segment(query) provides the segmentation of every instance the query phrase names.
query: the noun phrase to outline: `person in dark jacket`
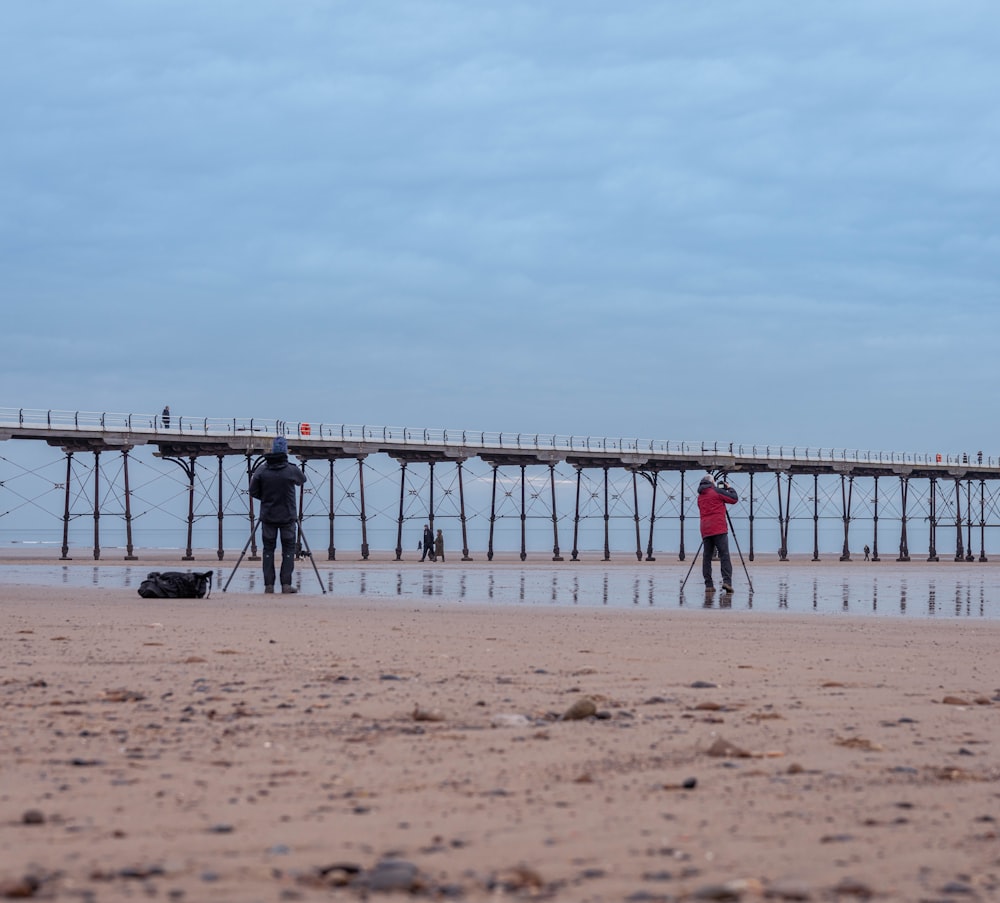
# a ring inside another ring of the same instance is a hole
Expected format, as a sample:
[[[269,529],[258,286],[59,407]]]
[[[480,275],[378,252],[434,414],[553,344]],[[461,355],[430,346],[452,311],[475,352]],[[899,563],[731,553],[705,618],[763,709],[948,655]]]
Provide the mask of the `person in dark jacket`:
[[[434,535],[428,523],[424,525],[422,540],[422,555],[420,560],[424,561],[428,555],[433,562],[435,559],[435,548]]]
[[[294,593],[298,591],[291,585],[294,566],[295,526],[298,508],[295,488],[304,485],[306,478],[301,468],[288,461],[286,438],[280,436],[274,439],[271,453],[265,454],[265,463],[255,470],[250,481],[250,495],[260,501],[260,520],[262,528],[263,551],[262,556],[265,593],[274,593],[275,569],[274,559],[278,534],[281,538],[282,554],[280,573],[281,593]]]
[[[700,482],[698,489],[698,502],[703,549],[703,562],[702,569],[706,590],[713,593],[712,560],[714,554],[717,550],[720,558],[723,592],[732,593],[732,566],[729,549],[726,505],[734,504],[738,499],[736,492],[724,482],[720,487],[709,473]]]

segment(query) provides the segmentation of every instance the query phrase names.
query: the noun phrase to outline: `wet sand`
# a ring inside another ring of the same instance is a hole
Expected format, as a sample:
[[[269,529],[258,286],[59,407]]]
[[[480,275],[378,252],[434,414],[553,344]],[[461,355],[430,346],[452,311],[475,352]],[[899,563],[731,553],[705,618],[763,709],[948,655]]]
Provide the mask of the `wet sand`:
[[[0,586],[2,748],[0,896],[99,900],[255,901],[357,899],[407,891],[425,899],[686,900],[986,900],[1000,897],[1000,677],[996,663],[1000,624],[693,610],[533,608],[355,598],[214,593],[210,600],[143,600],[131,589]]]

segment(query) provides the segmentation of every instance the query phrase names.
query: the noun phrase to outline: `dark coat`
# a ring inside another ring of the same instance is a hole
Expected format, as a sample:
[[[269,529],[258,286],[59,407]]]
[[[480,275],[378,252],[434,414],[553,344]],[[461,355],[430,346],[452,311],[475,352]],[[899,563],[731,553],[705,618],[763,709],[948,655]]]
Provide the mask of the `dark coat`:
[[[307,481],[303,472],[298,466],[289,463],[287,453],[270,453],[265,455],[265,464],[257,468],[253,474],[250,484],[250,495],[261,502],[259,520],[271,524],[288,524],[296,521],[298,512],[296,493],[296,487],[303,485]]]
[[[739,499],[734,489],[727,487],[720,487],[707,480],[703,479],[698,488],[698,504],[700,516],[701,537],[721,535],[728,532],[726,510],[726,505],[733,504]]]

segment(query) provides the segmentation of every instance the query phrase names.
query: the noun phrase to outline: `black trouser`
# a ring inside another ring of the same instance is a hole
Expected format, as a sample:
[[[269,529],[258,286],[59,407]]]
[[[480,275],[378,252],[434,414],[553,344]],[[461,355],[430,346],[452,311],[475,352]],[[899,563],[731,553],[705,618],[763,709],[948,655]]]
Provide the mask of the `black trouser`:
[[[720,557],[722,581],[724,585],[731,585],[732,575],[732,565],[729,552],[728,533],[703,537],[703,560],[702,571],[706,587],[713,587],[712,570],[712,559],[717,549]]]
[[[262,560],[264,583],[268,586],[273,586],[275,582],[275,569],[274,562],[277,539],[280,531],[282,551],[280,574],[280,581],[282,585],[291,585],[294,564],[296,527],[295,523],[279,524],[262,522],[262,539],[263,543]]]

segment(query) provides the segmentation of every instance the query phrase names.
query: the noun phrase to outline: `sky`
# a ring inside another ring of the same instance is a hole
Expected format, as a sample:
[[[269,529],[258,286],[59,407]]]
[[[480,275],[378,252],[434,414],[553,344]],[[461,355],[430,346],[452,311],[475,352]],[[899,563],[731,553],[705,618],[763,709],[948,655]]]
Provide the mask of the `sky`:
[[[1000,423],[992,414],[1000,317],[1000,6],[991,1],[845,0],[838,2],[533,2],[269,0],[39,0],[5,5],[0,15],[0,286],[5,322],[0,338],[0,407],[152,413],[168,402],[176,415],[279,418],[294,421],[913,451],[1000,450]]]

